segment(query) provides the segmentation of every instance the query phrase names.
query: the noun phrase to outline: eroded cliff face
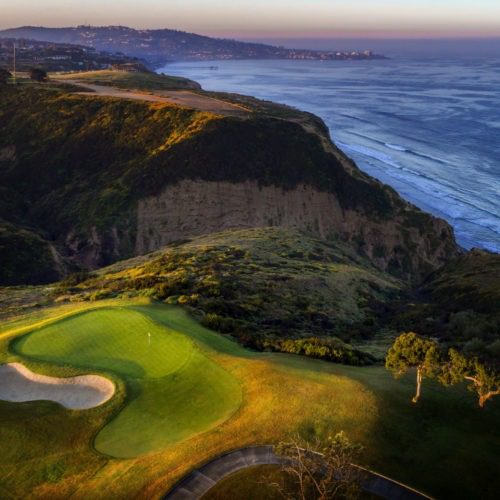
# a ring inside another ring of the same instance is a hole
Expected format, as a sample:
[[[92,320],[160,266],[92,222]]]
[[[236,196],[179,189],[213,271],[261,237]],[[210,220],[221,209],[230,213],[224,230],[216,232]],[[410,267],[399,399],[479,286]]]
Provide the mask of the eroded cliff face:
[[[451,228],[446,222],[423,213],[410,205],[398,215],[388,219],[376,218],[352,209],[344,210],[334,195],[304,184],[288,190],[274,186],[260,186],[254,180],[241,183],[219,182],[209,182],[186,180],[165,188],[162,193],[139,201],[137,212],[137,231],[135,254],[143,254],[156,250],[174,241],[231,228],[274,227],[297,228],[327,239],[339,239],[351,243],[357,251],[369,257],[378,268],[409,280],[417,280],[430,271],[439,267],[457,252]],[[420,220],[415,221],[415,213]]]
[[[135,242],[133,232],[134,224],[125,218],[119,225],[114,225],[108,228],[104,229],[93,226],[89,229],[88,233],[80,234],[72,230],[66,235],[64,242],[68,259],[78,266],[87,269],[96,269],[110,264],[120,259],[134,255],[134,248]]]

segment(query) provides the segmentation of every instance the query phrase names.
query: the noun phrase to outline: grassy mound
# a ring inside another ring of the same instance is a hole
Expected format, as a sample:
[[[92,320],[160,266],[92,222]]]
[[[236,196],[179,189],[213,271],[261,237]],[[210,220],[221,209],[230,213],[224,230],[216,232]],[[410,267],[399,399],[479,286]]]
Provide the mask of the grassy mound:
[[[240,405],[240,387],[236,380],[197,350],[187,337],[156,323],[136,310],[117,308],[88,312],[64,319],[21,338],[13,345],[14,350],[25,357],[56,364],[67,364],[88,370],[94,369],[114,372],[128,383],[127,405],[97,436],[95,446],[100,452],[119,457],[131,457],[157,449],[186,438],[195,433],[203,431],[224,420]]]
[[[25,356],[56,364],[68,364],[81,368],[94,368],[100,370],[108,370],[127,377],[136,378],[160,378],[178,370],[187,362],[192,353],[193,346],[185,337],[175,332],[167,332],[161,327],[139,313],[126,309],[103,309],[74,316],[60,321],[19,339],[13,346],[16,351]]]

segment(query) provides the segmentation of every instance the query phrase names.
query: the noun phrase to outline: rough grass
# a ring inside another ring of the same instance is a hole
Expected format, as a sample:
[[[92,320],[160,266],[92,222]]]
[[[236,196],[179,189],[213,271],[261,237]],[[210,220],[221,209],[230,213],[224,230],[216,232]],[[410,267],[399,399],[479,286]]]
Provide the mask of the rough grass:
[[[129,306],[128,310],[139,313],[167,328],[189,337],[202,355],[235,378],[242,387],[243,398],[239,410],[214,428],[158,450],[154,453],[127,460],[108,459],[91,452],[92,440],[110,414],[116,415],[123,402],[114,400],[98,414],[97,409],[86,412],[70,412],[52,404],[31,402],[29,406],[1,403],[0,456],[8,456],[0,469],[0,484],[6,485],[2,496],[15,498],[30,493],[32,497],[60,497],[71,494],[76,498],[84,498],[91,490],[95,498],[160,497],[184,474],[219,454],[242,446],[277,442],[298,431],[306,437],[345,430],[351,439],[366,446],[361,463],[441,498],[495,498],[499,487],[497,451],[500,443],[497,423],[500,409],[496,400],[482,411],[477,408],[475,398],[462,387],[447,389],[426,383],[422,402],[417,407],[410,403],[414,387],[413,375],[397,382],[381,367],[360,368],[348,367],[283,354],[261,354],[248,351],[230,340],[200,326],[178,307],[144,303]],[[129,425],[127,439],[133,437],[135,426]],[[136,414],[136,426],[144,416]],[[58,309],[53,314],[59,316],[66,311]],[[36,410],[38,419],[28,418]],[[59,464],[64,464],[64,473],[59,472]],[[24,323],[17,329],[29,327]],[[4,339],[11,334],[5,330]],[[51,321],[46,315],[42,321]]]
[[[56,82],[58,79],[79,81],[91,84],[95,84],[111,86],[125,89],[150,90],[168,90],[191,89],[200,89],[201,87],[195,82],[186,78],[163,75],[151,72],[132,72],[108,70],[98,70],[100,71],[79,72],[66,74],[50,75]]]

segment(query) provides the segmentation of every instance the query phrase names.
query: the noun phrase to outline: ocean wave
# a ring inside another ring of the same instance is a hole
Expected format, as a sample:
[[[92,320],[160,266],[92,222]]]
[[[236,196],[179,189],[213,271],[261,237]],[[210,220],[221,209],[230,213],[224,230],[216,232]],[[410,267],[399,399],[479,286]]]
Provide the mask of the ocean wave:
[[[400,171],[405,172],[414,176],[429,180],[436,184],[446,186],[450,188],[452,187],[444,183],[437,183],[435,178],[418,171],[402,165],[395,160],[389,155],[373,149],[365,147],[365,146],[349,144],[337,141],[337,143],[341,148],[361,154],[368,158],[374,159],[388,166],[393,167]]]
[[[418,158],[422,158],[446,165],[452,165],[454,164],[444,159],[437,156],[434,156],[428,153],[423,153],[397,144],[393,144],[389,142],[385,142],[365,134],[361,134],[358,132],[350,132],[350,135],[354,135],[361,138],[375,143],[385,147],[385,148],[402,153],[407,153],[411,155],[417,156]]]
[[[381,145],[385,147],[402,153],[406,153],[425,159],[432,160],[441,164],[452,165],[454,164],[442,158],[432,155],[428,153],[425,153],[401,146],[383,141],[367,135],[356,132],[351,132],[350,134],[375,143]]]
[[[189,70],[179,71],[184,76],[193,77],[207,87],[256,95],[261,98],[277,100],[319,114],[329,126],[335,142],[351,156],[364,171],[397,189],[402,195],[423,209],[447,220],[455,227],[458,240],[462,244],[500,251],[500,211],[497,192],[500,175],[495,139],[500,126],[496,112],[500,101],[495,85],[498,78],[499,60],[477,63],[436,58],[416,60],[410,58],[372,67],[370,72],[360,71],[349,65],[335,66],[335,79],[330,78],[331,68],[325,73],[324,66],[309,62],[300,63],[303,76],[297,73],[295,64],[288,62],[249,62],[225,61],[216,63],[223,69],[218,75],[190,69],[196,64],[189,63]],[[271,65],[279,69],[280,77],[268,74]]]
[[[405,147],[394,144],[386,143],[383,144],[387,147],[387,148],[402,152],[412,152],[405,148]]]
[[[397,179],[401,182],[412,187],[413,197],[413,203],[420,204],[425,203],[447,218],[457,221],[462,220],[474,225],[484,228],[500,236],[500,216],[476,204],[468,198],[457,197],[457,188],[442,182],[438,182],[435,178],[401,165],[388,155],[363,146],[337,142],[342,149],[360,154],[371,160],[376,160],[384,165],[392,168],[384,169],[386,175],[393,179]],[[381,167],[368,160],[367,164],[380,171]],[[411,180],[410,176],[422,179],[421,181]],[[420,192],[420,196],[416,193]]]
[[[341,148],[345,149],[362,154],[364,156],[378,160],[385,164],[396,168],[402,171],[403,167],[393,160],[390,156],[378,151],[365,147],[365,146],[349,144],[337,141],[337,143]]]

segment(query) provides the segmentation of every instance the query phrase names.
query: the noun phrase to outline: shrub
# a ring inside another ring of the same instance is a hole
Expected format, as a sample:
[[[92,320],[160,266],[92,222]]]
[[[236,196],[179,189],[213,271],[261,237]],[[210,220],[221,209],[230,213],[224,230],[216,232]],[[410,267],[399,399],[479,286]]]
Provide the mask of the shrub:
[[[265,339],[261,344],[261,349],[271,349],[276,351],[308,356],[309,357],[350,365],[361,366],[375,363],[375,358],[371,355],[362,351],[357,350],[346,344],[339,339],[332,337],[325,338],[312,337],[304,339],[288,339],[284,340],[274,339]]]
[[[89,295],[89,300],[92,301],[96,301],[108,298],[112,295],[108,290],[97,290]]]
[[[213,330],[217,331],[221,333],[232,333],[237,326],[237,322],[232,318],[220,316],[214,313],[207,313],[201,320],[202,325]]]
[[[29,69],[29,73],[30,79],[31,79],[38,82],[46,82],[48,77],[46,71],[40,68],[31,68]]]

